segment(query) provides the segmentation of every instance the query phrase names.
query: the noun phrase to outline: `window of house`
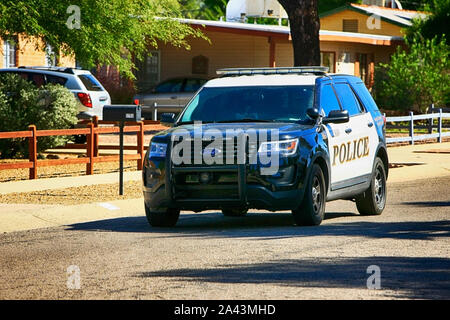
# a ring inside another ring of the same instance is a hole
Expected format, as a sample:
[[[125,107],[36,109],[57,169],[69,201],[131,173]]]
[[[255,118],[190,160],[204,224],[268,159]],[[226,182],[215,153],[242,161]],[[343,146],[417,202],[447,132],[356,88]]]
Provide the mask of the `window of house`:
[[[345,32],[349,32],[358,33],[358,20],[356,19],[343,19],[343,31]]]
[[[329,68],[329,72],[331,73],[335,73],[335,53],[333,52],[320,52],[321,67],[322,66],[324,66]]]
[[[140,61],[136,61],[136,68],[137,66],[136,76],[137,82],[136,80],[137,87],[139,92],[149,92],[160,80],[160,55],[159,51],[151,51]]]
[[[15,39],[8,39],[3,41],[3,50],[4,58],[3,65],[5,68],[16,67],[17,65],[16,57],[17,45],[17,40]]]

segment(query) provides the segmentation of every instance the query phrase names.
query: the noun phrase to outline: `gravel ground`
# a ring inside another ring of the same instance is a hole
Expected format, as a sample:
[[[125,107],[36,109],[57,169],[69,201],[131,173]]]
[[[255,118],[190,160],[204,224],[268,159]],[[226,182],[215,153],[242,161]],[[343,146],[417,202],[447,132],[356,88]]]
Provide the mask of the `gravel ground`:
[[[82,176],[86,174],[86,164],[74,164],[72,165],[66,165],[47,167],[38,167],[38,178],[48,178],[72,176]],[[0,170],[0,182],[23,180],[29,180],[29,169],[15,169],[13,170]],[[99,174],[115,172],[119,171],[119,162],[108,162],[106,163],[96,163],[94,166],[94,174]],[[124,171],[135,171],[137,168],[136,161],[124,161]],[[1,160],[0,163],[23,162],[23,160]],[[61,160],[65,158],[65,156],[60,155]]]
[[[124,196],[118,196],[118,184],[106,184],[86,186],[61,189],[48,190],[32,192],[14,193],[4,195],[0,195],[0,203],[11,204],[49,204],[72,205],[83,203],[88,203],[109,201],[127,199],[133,199],[142,197],[142,181],[129,181],[124,183]]]

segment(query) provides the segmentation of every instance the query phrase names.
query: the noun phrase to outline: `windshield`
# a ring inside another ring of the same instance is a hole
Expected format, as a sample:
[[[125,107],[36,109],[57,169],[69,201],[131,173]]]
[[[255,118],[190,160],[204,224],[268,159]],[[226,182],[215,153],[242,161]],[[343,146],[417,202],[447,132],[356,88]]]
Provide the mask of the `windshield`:
[[[313,107],[314,99],[314,86],[247,86],[243,87],[206,87],[202,89],[186,107],[180,121],[181,123],[197,121],[208,122],[236,122],[240,120],[249,121],[285,121],[289,122],[308,121],[310,120],[306,113],[307,109]]]

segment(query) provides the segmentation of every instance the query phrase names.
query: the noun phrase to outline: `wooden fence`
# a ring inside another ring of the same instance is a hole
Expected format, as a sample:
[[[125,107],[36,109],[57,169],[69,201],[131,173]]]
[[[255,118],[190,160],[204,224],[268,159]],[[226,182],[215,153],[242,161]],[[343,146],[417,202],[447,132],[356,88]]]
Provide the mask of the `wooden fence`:
[[[29,153],[29,157],[28,161],[24,161],[12,163],[0,163],[0,170],[17,169],[25,168],[29,169],[29,179],[37,179],[37,169],[40,167],[65,165],[74,164],[86,164],[86,175],[92,175],[94,171],[94,164],[104,162],[114,162],[119,161],[119,156],[99,156],[99,134],[118,133],[120,130],[116,122],[100,121],[96,118],[92,121],[84,121],[80,123],[87,125],[86,128],[67,129],[55,130],[37,130],[35,125],[30,125],[28,130],[24,131],[8,132],[0,132],[0,139],[8,139],[23,138],[28,139]],[[86,148],[86,157],[81,158],[37,160],[37,149],[38,137],[55,136],[60,136],[62,135],[85,135],[87,140],[86,144],[77,144],[76,148]],[[139,122],[125,122],[124,133],[135,133],[137,137],[137,146],[126,146],[124,150],[136,150],[137,154],[128,154],[124,155],[124,160],[137,160],[137,170],[142,169],[145,152],[147,148],[144,144],[144,136],[146,131],[159,131],[167,129],[156,121],[143,121]],[[101,124],[115,125],[110,127],[100,127]],[[112,149],[118,149],[120,146],[108,146]]]

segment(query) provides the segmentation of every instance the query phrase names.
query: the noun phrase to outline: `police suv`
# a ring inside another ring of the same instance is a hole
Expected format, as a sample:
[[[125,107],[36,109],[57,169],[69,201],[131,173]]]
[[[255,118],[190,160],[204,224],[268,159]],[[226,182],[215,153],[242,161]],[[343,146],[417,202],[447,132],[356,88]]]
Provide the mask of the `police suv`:
[[[172,114],[163,114],[162,122],[172,127],[153,136],[144,161],[143,179],[146,216],[151,226],[167,227],[176,225],[181,210],[201,211],[206,210],[221,210],[225,216],[244,216],[250,208],[273,211],[290,210],[297,225],[319,225],[324,218],[326,201],[342,199],[355,201],[361,215],[380,215],[386,205],[386,181],[389,168],[385,135],[385,120],[361,79],[351,75],[329,74],[326,67],[297,67],[291,68],[226,69],[217,71],[221,77],[209,81],[199,90],[177,118]]]

